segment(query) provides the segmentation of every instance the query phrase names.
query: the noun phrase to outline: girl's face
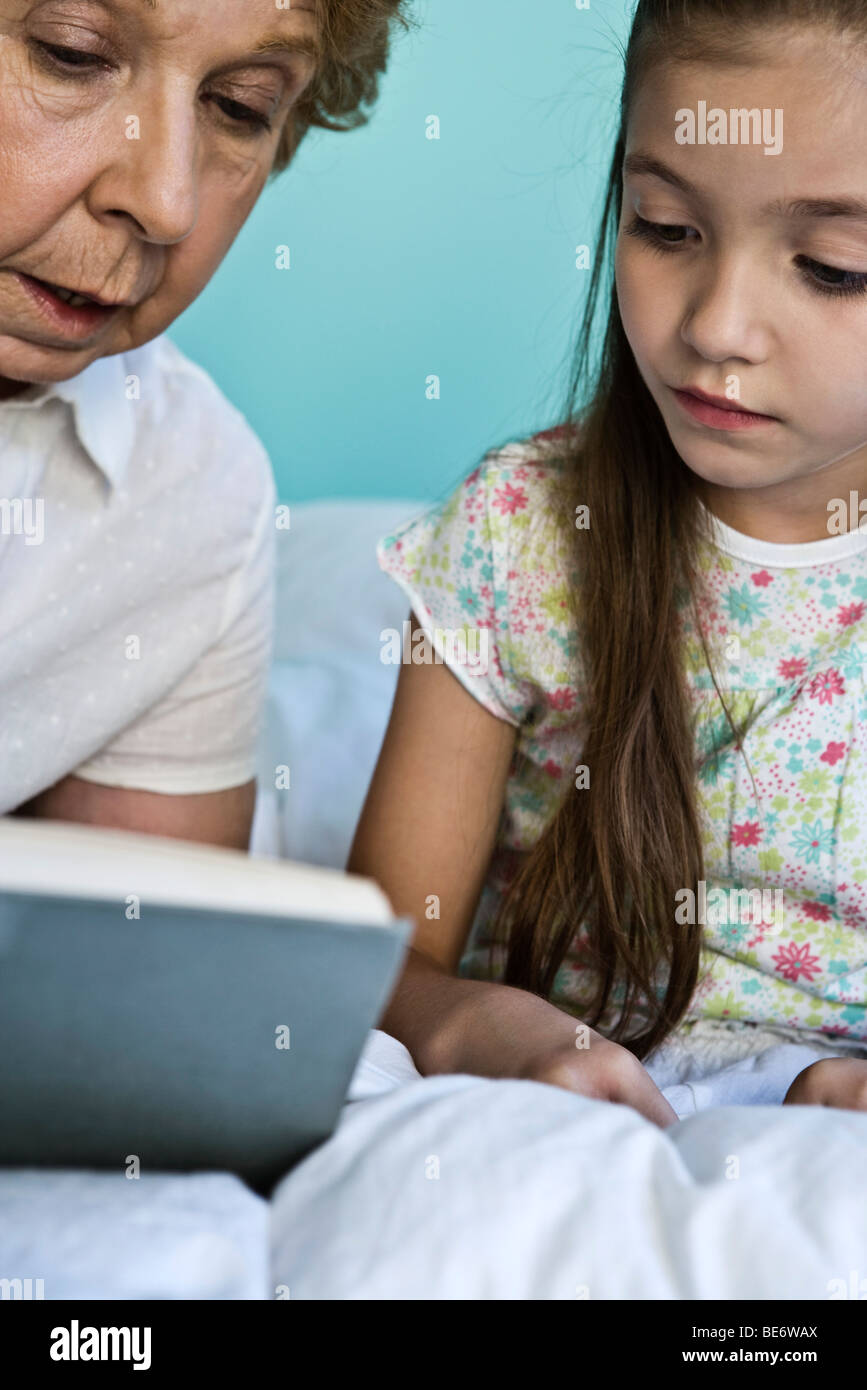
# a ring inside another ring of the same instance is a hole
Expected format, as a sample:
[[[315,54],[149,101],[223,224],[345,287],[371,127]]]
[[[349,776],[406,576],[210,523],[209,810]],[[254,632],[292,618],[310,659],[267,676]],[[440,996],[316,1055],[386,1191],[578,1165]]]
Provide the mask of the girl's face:
[[[623,205],[616,252],[616,282],[622,321],[641,373],[683,461],[706,482],[709,505],[725,522],[763,538],[795,541],[827,535],[828,500],[867,483],[867,112],[867,62],[863,48],[829,36],[799,34],[761,49],[754,66],[662,65],[641,83],[627,132]],[[768,112],[761,143],[678,143],[674,137],[685,107],[694,112],[701,132],[700,102],[728,113],[745,108]],[[701,391],[770,418],[727,429],[744,421],[699,406],[683,389]],[[782,151],[766,154],[765,147],[781,137]]]
[[[53,0],[0,0],[0,396],[13,394],[27,382],[52,382],[71,378],[97,358],[133,348],[157,336],[196,298],[217,268],[256,201],[269,172],[283,126],[315,71],[317,28],[313,0],[292,0],[288,7],[269,0]],[[41,281],[109,302],[78,314],[38,287]]]

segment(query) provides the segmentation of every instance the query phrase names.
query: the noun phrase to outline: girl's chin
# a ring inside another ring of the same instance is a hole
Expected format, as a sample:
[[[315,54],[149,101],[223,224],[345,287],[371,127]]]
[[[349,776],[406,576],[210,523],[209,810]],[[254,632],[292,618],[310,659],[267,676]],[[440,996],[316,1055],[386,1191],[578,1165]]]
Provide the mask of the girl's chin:
[[[749,439],[740,434],[723,436],[698,443],[693,433],[669,427],[669,437],[682,460],[692,472],[709,484],[722,487],[743,488],[762,488],[789,481],[792,475],[790,454],[782,461],[771,455],[766,442],[763,448],[757,439]]]
[[[758,490],[776,486],[789,480],[789,475],[781,471],[776,473],[773,469],[744,466],[726,468],[703,463],[681,454],[684,462],[693,474],[709,486],[737,490]]]

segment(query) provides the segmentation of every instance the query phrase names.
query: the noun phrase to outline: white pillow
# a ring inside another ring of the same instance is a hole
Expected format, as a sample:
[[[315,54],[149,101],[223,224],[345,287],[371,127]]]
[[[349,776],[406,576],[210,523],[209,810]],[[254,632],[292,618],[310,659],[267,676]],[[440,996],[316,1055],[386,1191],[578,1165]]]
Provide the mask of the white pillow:
[[[382,664],[380,634],[386,627],[399,629],[409,613],[409,602],[398,586],[377,567],[376,542],[403,521],[425,510],[429,503],[409,500],[316,501],[292,506],[290,530],[278,531],[278,571],[274,660],[269,683],[265,727],[259,758],[259,786],[251,852],[343,868],[390,713],[398,667]],[[289,788],[279,788],[280,769],[288,768]]]

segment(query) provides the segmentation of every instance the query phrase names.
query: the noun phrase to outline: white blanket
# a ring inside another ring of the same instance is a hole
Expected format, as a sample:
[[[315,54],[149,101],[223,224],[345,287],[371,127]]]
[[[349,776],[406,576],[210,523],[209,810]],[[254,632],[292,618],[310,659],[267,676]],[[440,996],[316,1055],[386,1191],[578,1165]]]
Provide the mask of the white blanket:
[[[867,1114],[779,1105],[791,1080],[810,1060],[847,1049],[783,1041],[771,1034],[707,1024],[666,1044],[648,1067],[682,1120],[663,1132],[627,1107],[589,1100],[540,1084],[456,1076],[421,1078],[403,1046],[377,1030],[370,1035],[335,1136],[284,1179],[269,1205],[229,1174],[149,1174],[133,1182],[118,1174],[0,1170],[0,1279],[31,1281],[44,1298],[217,1299],[313,1298],[400,1299],[796,1298],[867,1297]]]
[[[416,1299],[826,1298],[867,1294],[867,1114],[779,1104],[793,1078],[811,1060],[852,1050],[794,1043],[752,1030],[705,1024],[662,1048],[648,1068],[681,1119],[664,1132],[624,1106],[585,1099],[545,1085],[461,1076],[420,1078],[404,1048],[381,1032],[371,1035],[336,1136],[283,1182],[272,1198],[272,1279],[297,1298]]]

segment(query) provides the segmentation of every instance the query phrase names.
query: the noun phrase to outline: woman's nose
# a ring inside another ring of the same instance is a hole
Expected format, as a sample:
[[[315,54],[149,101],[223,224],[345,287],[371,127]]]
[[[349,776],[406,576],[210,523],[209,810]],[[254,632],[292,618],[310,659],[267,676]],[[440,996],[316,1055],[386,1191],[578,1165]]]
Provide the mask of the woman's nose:
[[[112,146],[103,170],[91,191],[91,209],[96,216],[126,217],[134,221],[143,239],[160,244],[174,244],[188,236],[196,224],[199,198],[199,136],[195,108],[188,99],[163,95],[135,116],[126,118],[124,138]]]

